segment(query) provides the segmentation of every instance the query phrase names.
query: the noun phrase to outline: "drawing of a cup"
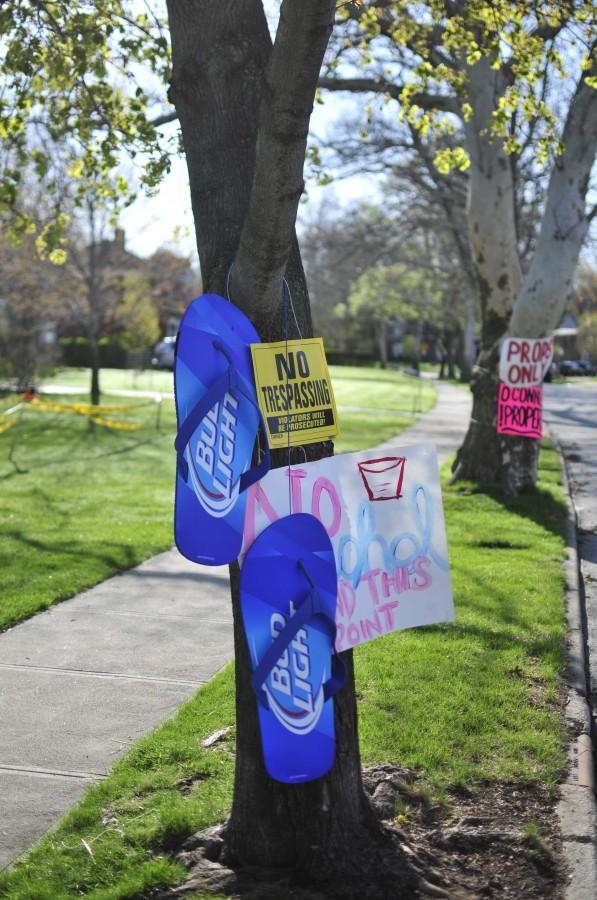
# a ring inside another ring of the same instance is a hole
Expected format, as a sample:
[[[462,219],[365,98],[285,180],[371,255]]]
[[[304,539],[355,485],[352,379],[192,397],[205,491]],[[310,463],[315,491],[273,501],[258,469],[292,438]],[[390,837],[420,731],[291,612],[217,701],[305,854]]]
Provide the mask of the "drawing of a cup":
[[[358,467],[370,500],[377,501],[397,499],[402,496],[401,492],[403,480],[406,457],[386,457],[369,461],[358,463]]]

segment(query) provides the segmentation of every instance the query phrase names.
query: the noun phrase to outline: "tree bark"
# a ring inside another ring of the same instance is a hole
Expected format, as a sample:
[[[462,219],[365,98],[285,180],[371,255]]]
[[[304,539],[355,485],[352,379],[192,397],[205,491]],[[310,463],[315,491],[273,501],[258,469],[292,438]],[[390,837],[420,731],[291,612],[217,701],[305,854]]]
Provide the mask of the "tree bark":
[[[536,249],[522,289],[515,304],[509,330],[513,336],[528,337],[547,337],[555,329],[562,315],[573,286],[573,279],[579,256],[589,225],[585,204],[590,175],[597,151],[597,90],[586,84],[586,77],[597,73],[596,62],[580,81],[570,106],[562,137],[564,151],[555,161],[548,188],[546,205]]]
[[[89,343],[91,362],[90,400],[92,405],[99,405],[100,399],[100,390],[99,377],[100,367],[99,348],[97,338],[94,334],[89,339]]]
[[[535,485],[540,441],[512,436],[497,436],[496,429],[499,346],[504,336],[537,338],[549,336],[557,325],[571,291],[574,273],[589,221],[584,207],[589,178],[597,149],[597,92],[586,84],[587,75],[595,73],[595,62],[581,79],[570,105],[562,136],[565,152],[556,158],[550,179],[541,230],[532,262],[523,282],[515,246],[514,193],[510,167],[497,139],[490,145],[475,134],[476,128],[483,127],[483,110],[490,97],[483,97],[491,86],[487,70],[480,83],[471,75],[471,101],[475,110],[480,109],[481,115],[474,114],[475,130],[467,132],[471,154],[470,209],[470,237],[480,278],[483,318],[481,353],[472,378],[473,408],[469,429],[454,463],[454,478],[469,478],[483,483],[501,481],[507,492],[516,494]],[[479,63],[473,71],[482,74]]]
[[[454,357],[454,336],[453,332],[449,332],[447,335],[446,345],[447,343],[447,375],[448,379],[455,380],[456,376]]]
[[[382,369],[386,369],[388,361],[387,334],[387,325],[385,320],[381,320],[376,323],[375,330],[376,339],[378,347],[380,363]]]
[[[87,251],[88,267],[85,280],[86,284],[88,309],[87,323],[90,354],[91,375],[90,388],[90,401],[92,405],[99,405],[100,399],[100,380],[99,333],[98,320],[100,315],[101,291],[98,272],[98,247],[93,218],[93,206],[91,201],[89,205],[90,231],[90,243]],[[89,419],[89,429],[94,430],[94,423]]]
[[[466,306],[466,310],[465,327],[463,337],[461,368],[461,381],[468,383],[471,379],[472,371],[476,355],[475,350],[475,309],[472,295],[467,299]]]
[[[302,176],[308,126],[318,73],[333,21],[334,3],[328,0],[284,0],[273,51],[261,3],[256,0],[224,4],[215,0],[168,0],[173,59],[170,96],[180,120],[188,168],[198,248],[205,290],[227,295],[250,317],[264,341],[284,338],[282,278],[286,278],[291,298],[289,314],[290,337],[312,336],[308,293],[294,229],[297,207],[303,187]],[[300,866],[307,875],[323,863],[330,872],[351,864],[351,835],[358,839],[373,821],[361,783],[352,654],[344,654],[350,673],[347,685],[334,700],[337,756],[331,774],[316,782],[287,786],[271,780],[264,770],[255,697],[250,685],[251,665],[239,607],[239,568],[233,564],[231,571],[236,667],[236,772],[233,805],[226,831],[227,861],[242,865]],[[292,449],[293,462],[318,459],[333,452],[330,442]],[[274,453],[274,465],[287,464],[287,453]]]

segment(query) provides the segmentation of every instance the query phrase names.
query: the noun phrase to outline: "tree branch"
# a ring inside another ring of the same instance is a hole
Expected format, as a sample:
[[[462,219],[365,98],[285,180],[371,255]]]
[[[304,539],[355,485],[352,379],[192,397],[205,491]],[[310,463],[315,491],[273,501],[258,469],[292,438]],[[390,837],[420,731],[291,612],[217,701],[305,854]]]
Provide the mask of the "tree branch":
[[[324,54],[332,31],[336,0],[283,0],[278,28],[266,76],[261,103],[254,175],[248,212],[242,229],[233,277],[234,295],[259,328],[259,319],[279,307],[283,277],[294,241],[294,229],[299,201],[304,189],[303,172],[310,117]]]
[[[160,127],[171,122],[178,120],[178,116],[175,110],[171,112],[162,114],[158,116],[153,119],[148,120],[148,124],[156,128]]]
[[[383,79],[367,78],[341,78],[321,77],[318,82],[318,87],[331,91],[365,92],[390,95],[394,99],[399,100],[404,85],[387,81]],[[413,95],[413,103],[425,110],[434,110],[460,114],[459,104],[455,96],[421,92]]]

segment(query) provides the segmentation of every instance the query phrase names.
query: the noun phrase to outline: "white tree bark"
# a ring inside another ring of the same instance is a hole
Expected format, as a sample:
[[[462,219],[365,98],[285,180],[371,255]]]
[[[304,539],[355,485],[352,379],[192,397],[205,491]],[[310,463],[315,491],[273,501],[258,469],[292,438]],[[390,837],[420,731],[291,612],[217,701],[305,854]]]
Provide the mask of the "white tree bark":
[[[535,253],[523,286],[515,304],[509,330],[513,336],[536,338],[548,336],[557,326],[573,286],[573,278],[589,223],[585,207],[589,178],[597,151],[597,90],[589,87],[584,79],[580,83],[571,104],[563,133],[564,153],[556,159],[548,187],[545,213]]]
[[[514,188],[511,166],[503,147],[503,141],[496,137],[490,139],[491,114],[505,86],[501,72],[490,69],[490,59],[484,58],[468,69],[469,101],[473,111],[472,117],[465,124],[466,144],[471,163],[469,171],[469,190],[467,212],[470,245],[483,289],[487,309],[503,319],[508,315],[522,282],[521,268],[516,243]]]

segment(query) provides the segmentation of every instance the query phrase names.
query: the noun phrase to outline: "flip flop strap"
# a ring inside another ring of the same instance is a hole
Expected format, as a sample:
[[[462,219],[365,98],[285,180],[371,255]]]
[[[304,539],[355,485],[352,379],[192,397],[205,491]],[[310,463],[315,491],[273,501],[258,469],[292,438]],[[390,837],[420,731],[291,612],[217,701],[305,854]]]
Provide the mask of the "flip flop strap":
[[[230,361],[230,357],[226,354],[229,360],[229,365],[225,372],[216,379],[188,414],[177,434],[174,444],[178,457],[180,472],[185,482],[188,480],[188,464],[184,457],[184,452],[192,436],[203,420],[213,407],[222,400],[227,392],[234,394],[235,390],[244,396],[257,411],[265,438],[266,445],[264,457],[258,465],[241,474],[239,482],[239,492],[244,491],[252,484],[261,479],[269,470],[271,461],[266,428],[260,408],[253,398],[251,389],[248,383],[240,373],[235,369]]]
[[[315,615],[320,615],[331,633],[335,671],[323,685],[324,699],[326,701],[335,695],[344,685],[346,678],[346,668],[335,648],[336,624],[325,612],[321,598],[316,588],[312,588],[306,595],[294,614],[286,623],[266,652],[255,669],[251,678],[251,684],[262,707],[269,708],[267,696],[263,688],[264,683],[280,658],[300,629]]]

